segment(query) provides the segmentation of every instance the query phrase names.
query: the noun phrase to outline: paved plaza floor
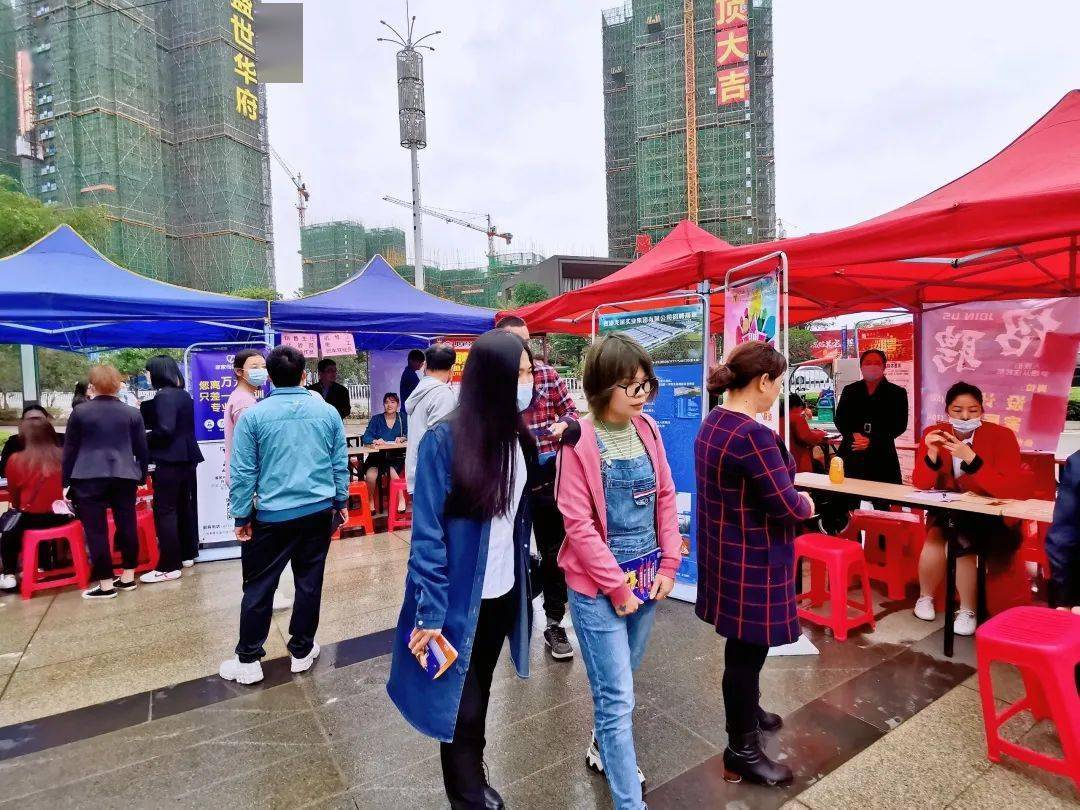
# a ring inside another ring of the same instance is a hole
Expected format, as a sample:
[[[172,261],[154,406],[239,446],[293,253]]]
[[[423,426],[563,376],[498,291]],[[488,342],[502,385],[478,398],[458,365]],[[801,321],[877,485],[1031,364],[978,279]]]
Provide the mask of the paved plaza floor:
[[[241,572],[237,560],[199,565],[176,582],[144,587],[106,603],[88,604],[73,590],[23,601],[16,595],[0,595],[0,806],[71,807],[444,808],[437,744],[412,730],[391,705],[384,688],[408,550],[408,532],[342,539],[330,551],[319,637],[325,652],[310,673],[290,675],[285,647],[289,613],[278,613],[267,648],[266,681],[252,688],[224,682],[214,674],[235,643]],[[941,623],[924,623],[911,616],[908,604],[877,599],[878,628],[839,642],[826,632],[807,628],[821,655],[769,658],[762,676],[763,705],[784,716],[785,727],[768,741],[769,751],[795,769],[796,782],[784,791],[726,783],[722,777],[721,755],[726,738],[720,680],[723,670],[723,641],[685,603],[660,604],[655,629],[637,684],[636,738],[650,808],[798,808],[1077,807],[1071,783],[1017,763],[992,764],[986,759],[971,640],[960,638],[955,659],[943,658]],[[513,809],[610,808],[605,781],[586,769],[583,758],[591,727],[591,701],[582,661],[556,662],[547,657],[538,635],[533,643],[533,676],[519,681],[505,659],[496,672],[488,725],[490,779]],[[1008,735],[1060,756],[1053,727],[1022,713],[1009,724]],[[995,672],[995,694],[1002,703],[1018,698],[1022,687],[1014,671]]]

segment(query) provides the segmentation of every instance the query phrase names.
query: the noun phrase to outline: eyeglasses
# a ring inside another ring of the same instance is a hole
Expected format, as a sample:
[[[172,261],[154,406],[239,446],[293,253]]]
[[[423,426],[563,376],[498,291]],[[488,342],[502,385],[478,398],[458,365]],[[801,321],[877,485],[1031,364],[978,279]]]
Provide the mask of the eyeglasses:
[[[642,382],[635,381],[627,384],[616,384],[616,387],[623,389],[629,397],[636,398],[643,395],[647,396],[653,392],[658,386],[659,382],[654,376]]]

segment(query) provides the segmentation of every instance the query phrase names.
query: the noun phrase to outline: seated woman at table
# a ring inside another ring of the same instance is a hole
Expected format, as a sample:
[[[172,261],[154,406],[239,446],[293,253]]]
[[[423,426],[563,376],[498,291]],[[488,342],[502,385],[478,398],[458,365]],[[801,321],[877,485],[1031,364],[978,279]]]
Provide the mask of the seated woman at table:
[[[383,413],[373,415],[362,437],[362,445],[369,446],[404,445],[408,434],[408,426],[406,414],[400,412],[400,399],[396,393],[390,392],[385,394],[383,401]],[[381,459],[377,456],[386,454],[373,454],[368,460],[368,465],[365,476],[370,496],[369,503],[374,507],[376,489],[381,463],[388,471],[391,479],[397,479],[404,474],[405,460],[403,454],[399,459],[397,454]],[[404,496],[400,496],[397,508],[400,513],[407,509]]]
[[[924,434],[915,458],[913,485],[919,489],[938,489],[970,493],[997,498],[1029,498],[1029,479],[1022,469],[1019,445],[1015,435],[1010,429],[983,420],[983,394],[977,387],[958,381],[948,389],[945,398],[947,421],[930,426]],[[975,554],[984,554],[990,567],[1006,567],[1021,541],[1018,524],[1001,517],[942,509],[929,509],[926,538],[919,563],[920,596],[914,608],[916,617],[928,621],[935,620],[934,596],[941,584],[946,570],[946,544],[950,539],[958,545],[957,586],[960,604],[954,623],[954,632],[960,635],[972,635],[976,628],[976,603],[977,571]]]
[[[815,469],[813,451],[824,443],[828,435],[825,431],[811,428],[808,422],[805,402],[800,395],[793,393],[788,396],[789,440],[791,453],[795,460],[797,472],[820,472],[824,470]]]

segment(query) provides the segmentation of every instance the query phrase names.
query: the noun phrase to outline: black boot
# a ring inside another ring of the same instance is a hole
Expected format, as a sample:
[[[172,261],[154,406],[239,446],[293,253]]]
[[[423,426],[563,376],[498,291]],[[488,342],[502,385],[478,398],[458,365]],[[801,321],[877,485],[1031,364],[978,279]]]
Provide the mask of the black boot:
[[[723,777],[730,782],[739,782],[743,779],[753,783],[774,786],[791,784],[793,777],[792,771],[784,765],[772,761],[766,756],[761,747],[759,729],[746,734],[729,734],[729,743],[723,754],[725,772]]]
[[[759,705],[757,709],[757,717],[760,730],[767,732],[772,732],[781,728],[783,723],[782,718],[777,714],[769,712],[763,709]]]
[[[504,810],[505,805],[501,796],[493,787],[487,785],[484,790],[484,810]]]

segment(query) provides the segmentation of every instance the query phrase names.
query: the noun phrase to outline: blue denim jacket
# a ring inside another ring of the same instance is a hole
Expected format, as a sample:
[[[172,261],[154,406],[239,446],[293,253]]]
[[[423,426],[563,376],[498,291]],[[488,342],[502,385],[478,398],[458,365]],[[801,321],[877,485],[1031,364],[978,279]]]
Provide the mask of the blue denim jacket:
[[[478,615],[480,608],[487,557],[490,522],[445,515],[445,505],[451,484],[453,449],[452,426],[444,421],[431,428],[420,442],[414,497],[412,535],[404,600],[398,621],[387,692],[403,716],[421,733],[447,743],[452,741],[465,677],[469,666]],[[516,574],[514,587],[516,616],[510,637],[510,653],[520,678],[528,677],[532,612],[528,568],[531,521],[528,513],[527,496],[523,497],[516,516],[514,536]],[[432,682],[405,645],[414,627],[439,628],[458,653],[458,660],[438,679]]]

